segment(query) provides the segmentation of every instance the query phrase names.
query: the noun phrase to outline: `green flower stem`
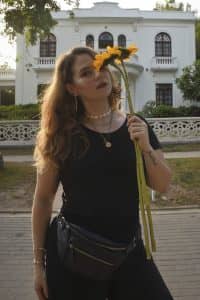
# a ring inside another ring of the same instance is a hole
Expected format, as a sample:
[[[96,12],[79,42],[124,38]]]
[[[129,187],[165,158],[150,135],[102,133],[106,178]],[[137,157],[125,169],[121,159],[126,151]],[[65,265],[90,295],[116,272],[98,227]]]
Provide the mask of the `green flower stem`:
[[[134,141],[135,147],[137,166],[138,189],[139,193],[139,201],[142,219],[144,232],[145,244],[147,259],[151,259],[151,253],[149,243],[149,234],[150,234],[151,241],[152,251],[156,251],[156,242],[155,242],[153,226],[151,214],[150,203],[150,194],[147,187],[144,173],[144,169],[141,151],[139,146],[137,142]],[[124,81],[128,97],[128,101],[130,113],[132,115],[136,114],[135,113],[133,107],[129,86],[129,83],[128,74],[125,67],[123,60],[121,60],[122,70],[117,64],[113,63],[112,65],[119,70],[120,74],[121,74]],[[147,222],[148,220],[149,228],[149,232],[148,231],[148,227]],[[146,216],[145,209],[147,213],[147,219],[146,221]]]
[[[141,213],[143,225],[144,230],[144,234],[146,251],[147,259],[150,259],[151,257],[149,243],[148,231],[147,227],[147,223],[145,213],[145,200],[143,188],[141,172],[141,163],[140,156],[138,155],[140,152],[139,147],[137,143],[135,143],[136,154],[137,168],[138,187],[139,193],[139,201]]]

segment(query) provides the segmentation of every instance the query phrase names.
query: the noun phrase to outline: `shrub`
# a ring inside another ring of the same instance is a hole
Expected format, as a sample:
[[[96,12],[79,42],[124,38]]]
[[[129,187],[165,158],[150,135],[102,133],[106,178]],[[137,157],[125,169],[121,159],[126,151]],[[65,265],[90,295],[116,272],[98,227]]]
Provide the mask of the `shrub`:
[[[148,101],[143,107],[142,111],[139,111],[138,113],[145,117],[191,117],[200,116],[200,107],[198,106],[187,106],[189,107],[184,106],[174,107],[167,105],[157,105],[156,107],[155,101]]]
[[[38,104],[14,105],[4,106],[0,106],[0,120],[38,120],[40,117],[40,105],[38,102]]]

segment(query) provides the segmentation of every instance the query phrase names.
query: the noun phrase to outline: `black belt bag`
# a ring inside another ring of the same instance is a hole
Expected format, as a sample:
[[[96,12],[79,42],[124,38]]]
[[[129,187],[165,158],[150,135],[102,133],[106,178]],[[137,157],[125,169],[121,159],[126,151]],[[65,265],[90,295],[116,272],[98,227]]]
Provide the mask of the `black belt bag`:
[[[93,233],[77,225],[67,221],[61,213],[57,217],[57,248],[60,261],[65,267],[73,272],[95,279],[101,280],[108,279],[111,275],[122,263],[128,255],[136,246],[138,239],[141,239],[141,232],[140,227],[138,233],[128,245],[123,243],[114,242],[95,233]]]

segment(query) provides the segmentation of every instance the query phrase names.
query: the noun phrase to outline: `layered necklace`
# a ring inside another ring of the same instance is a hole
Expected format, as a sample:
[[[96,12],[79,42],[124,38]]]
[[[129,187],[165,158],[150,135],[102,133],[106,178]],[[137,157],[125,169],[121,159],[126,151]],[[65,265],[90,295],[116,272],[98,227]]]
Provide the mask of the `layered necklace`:
[[[113,110],[111,109],[109,109],[109,111],[100,115],[91,115],[87,114],[87,117],[93,119],[100,119],[110,114],[111,114],[109,125],[109,132],[104,135],[105,134],[97,132],[99,133],[99,134],[103,139],[105,147],[109,149],[110,147],[111,149],[112,145],[110,136],[110,134],[111,136],[110,131],[113,115]],[[97,129],[93,124],[93,127],[97,130],[95,131],[99,131]],[[106,138],[105,136],[106,134]],[[107,139],[108,138],[110,139]]]

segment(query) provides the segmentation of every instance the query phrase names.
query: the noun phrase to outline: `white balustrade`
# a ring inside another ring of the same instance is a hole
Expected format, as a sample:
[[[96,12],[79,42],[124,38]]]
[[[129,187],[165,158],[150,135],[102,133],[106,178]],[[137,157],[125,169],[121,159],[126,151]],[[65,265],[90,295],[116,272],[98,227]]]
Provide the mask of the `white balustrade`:
[[[194,142],[200,141],[200,117],[170,117],[168,118],[147,118],[147,119],[149,123],[152,127],[161,142],[187,142],[196,141]]]
[[[156,64],[172,64],[174,60],[174,58],[170,57],[156,57]]]
[[[0,70],[0,79],[2,80],[15,79],[15,70]]]
[[[17,121],[0,121],[0,146],[7,146],[28,145],[34,145],[35,141],[35,137],[38,130],[38,126],[39,122],[36,120],[21,120]]]
[[[178,66],[178,62],[176,57],[159,57],[155,56],[157,57],[153,57],[151,63],[151,69],[154,70],[162,69],[165,70],[177,70]]]
[[[146,118],[146,119],[152,127],[158,138],[161,143],[181,143],[200,142],[200,117],[178,117],[176,118]],[[28,145],[34,145],[35,141],[35,137],[38,130],[39,120],[20,120],[18,121],[0,121],[0,146],[5,146]]]
[[[54,68],[55,62],[55,57],[38,57],[34,59],[35,63],[33,67],[34,68]]]

